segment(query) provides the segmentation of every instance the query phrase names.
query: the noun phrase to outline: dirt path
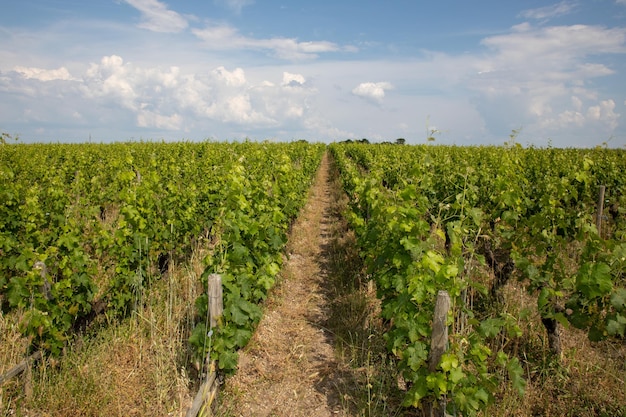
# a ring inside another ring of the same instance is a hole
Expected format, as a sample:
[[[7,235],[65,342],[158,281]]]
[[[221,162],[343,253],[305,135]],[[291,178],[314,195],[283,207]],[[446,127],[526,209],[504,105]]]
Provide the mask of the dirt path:
[[[240,355],[238,373],[226,381],[220,414],[226,416],[301,416],[313,417],[347,415],[337,390],[342,380],[342,366],[335,356],[331,334],[323,327],[329,315],[324,287],[328,272],[324,259],[333,222],[331,205],[333,201],[329,180],[329,160],[325,154],[310,195],[308,202],[293,227],[288,248],[289,258],[285,263],[281,273],[283,281],[272,295],[266,307],[264,316],[248,346]]]

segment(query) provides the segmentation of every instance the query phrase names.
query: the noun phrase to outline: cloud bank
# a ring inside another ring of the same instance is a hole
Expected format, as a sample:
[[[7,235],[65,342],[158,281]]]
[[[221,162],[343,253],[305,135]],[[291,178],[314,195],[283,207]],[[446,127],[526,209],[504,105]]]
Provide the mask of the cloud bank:
[[[19,133],[29,132],[31,138],[87,137],[86,132],[100,131],[107,135],[147,136],[240,138],[250,136],[288,139],[335,140],[351,137],[387,140],[403,137],[414,143],[425,140],[426,122],[439,127],[441,143],[502,143],[513,129],[523,128],[519,139],[540,145],[550,141],[557,146],[594,146],[614,135],[614,145],[626,144],[626,127],[622,116],[626,103],[615,77],[623,77],[623,58],[626,53],[626,28],[595,25],[548,25],[546,21],[572,13],[578,3],[563,1],[552,6],[523,11],[520,16],[527,20],[479,40],[475,49],[458,54],[426,49],[413,56],[363,57],[355,48],[324,40],[307,41],[291,37],[256,36],[251,32],[245,34],[229,23],[185,17],[158,0],[124,0],[139,13],[139,20],[125,25],[102,24],[102,28],[116,40],[89,44],[89,58],[75,45],[66,58],[59,50],[43,53],[55,42],[77,38],[72,25],[60,25],[35,32],[0,31],[0,128]],[[251,1],[220,2],[233,12],[241,12]],[[137,38],[130,46],[118,41],[130,34]]]

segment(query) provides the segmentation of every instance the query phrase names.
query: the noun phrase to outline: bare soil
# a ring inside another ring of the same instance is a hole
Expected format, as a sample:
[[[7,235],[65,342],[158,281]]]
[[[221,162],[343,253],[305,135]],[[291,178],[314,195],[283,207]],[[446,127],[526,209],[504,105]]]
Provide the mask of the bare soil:
[[[288,257],[281,273],[281,281],[267,302],[264,316],[247,348],[240,353],[238,369],[235,375],[226,381],[218,414],[226,416],[300,416],[314,417],[346,415],[339,387],[345,384],[346,367],[335,355],[333,336],[325,326],[329,316],[327,281],[329,270],[324,260],[331,233],[330,228],[335,221],[331,207],[334,199],[329,180],[329,162],[326,154],[310,192],[308,202],[293,226],[287,251]]]

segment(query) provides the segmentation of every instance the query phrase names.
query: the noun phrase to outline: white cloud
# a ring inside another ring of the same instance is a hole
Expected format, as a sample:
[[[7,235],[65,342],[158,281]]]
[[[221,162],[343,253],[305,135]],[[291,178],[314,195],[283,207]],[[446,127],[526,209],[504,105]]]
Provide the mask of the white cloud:
[[[342,129],[335,126],[326,119],[318,115],[307,119],[304,123],[304,127],[309,131],[315,132],[320,135],[322,140],[326,141],[331,140],[342,140],[350,138],[355,138],[356,134],[354,132]]]
[[[598,106],[594,106],[589,108],[587,111],[587,117],[591,119],[596,121],[601,119],[601,108],[598,104]]]
[[[597,26],[577,25],[571,26],[556,26],[541,28],[526,26],[521,30],[515,26],[510,34],[493,36],[483,39],[481,43],[496,52],[500,68],[515,69],[519,65],[526,67],[542,63],[541,69],[552,66],[556,64],[560,68],[571,65],[573,59],[583,58],[592,54],[609,53],[626,53],[626,28],[609,29]]]
[[[244,71],[240,68],[236,68],[234,71],[230,72],[226,70],[222,65],[214,70],[212,72],[216,79],[223,81],[230,86],[238,87],[242,86],[246,84],[246,80]]]
[[[588,107],[586,111],[583,111],[583,101],[576,97],[572,97],[573,110],[568,109],[561,112],[554,117],[543,118],[539,124],[541,128],[549,132],[565,129],[582,128],[594,133],[594,136],[601,135],[610,135],[617,127],[621,115],[615,112],[615,102],[611,99],[603,100],[596,104]]]
[[[142,15],[142,20],[138,27],[157,32],[180,32],[188,27],[188,23],[186,19],[176,12],[168,9],[167,5],[157,0],[124,0],[130,5],[140,11]]]
[[[130,64],[124,64],[123,59],[119,56],[113,55],[102,57],[100,64],[91,64],[90,68],[86,72],[82,89],[85,95],[91,98],[107,98],[112,100],[131,110],[137,110],[138,106],[136,102],[137,96],[134,85],[139,75]]]
[[[262,128],[276,127],[287,123],[301,125],[308,116],[308,99],[318,93],[308,82],[305,75],[283,71],[281,83],[275,83],[265,80],[258,83],[249,82],[243,68],[227,69],[223,65],[204,73],[183,73],[179,67],[173,66],[166,69],[139,66],[130,62],[126,62],[119,55],[104,56],[98,63],[92,63],[80,78],[75,80],[77,100],[89,100],[93,108],[124,109],[127,115],[134,115],[136,127],[172,130],[186,130],[191,126],[213,122],[230,124],[234,126]]]
[[[252,125],[256,126],[271,125],[275,125],[277,122],[254,108],[251,102],[251,97],[247,94],[238,94],[232,96],[226,97],[218,102],[214,102],[208,107],[206,115],[214,119],[227,123],[233,123],[241,125]]]
[[[612,99],[601,101],[598,105],[590,107],[587,112],[587,118],[596,121],[602,122],[608,126],[612,129],[617,128],[618,120],[622,115],[615,113],[615,103]]]
[[[606,102],[613,102],[605,97],[604,102],[591,79],[615,74],[615,70],[597,60],[603,54],[626,54],[626,29],[584,25],[536,27],[526,23],[512,28],[508,34],[494,36],[483,39],[482,44],[488,47],[488,53],[474,64],[477,71],[464,82],[467,87],[477,93],[475,101],[488,126],[494,129],[514,128],[523,125],[524,133],[535,137],[548,135],[552,137],[564,136],[575,127],[577,136],[608,134],[619,125],[619,117]]]
[[[294,74],[287,72],[283,72],[283,76],[282,85],[283,87],[292,88],[298,88],[303,87],[306,82],[306,80],[304,76],[300,74]]]
[[[544,19],[548,19],[568,14],[572,12],[576,7],[576,3],[568,0],[565,0],[553,5],[522,11],[519,16],[524,18],[541,20]],[[625,2],[626,0],[620,0]]]
[[[240,13],[244,6],[245,7],[254,4],[254,0],[214,0],[215,3],[223,5],[228,8],[232,10],[236,13]]]
[[[238,34],[238,30],[234,27],[227,24],[217,24],[208,26],[203,29],[192,29],[192,32],[199,38],[205,42],[207,47],[218,49],[228,49],[230,45],[223,44],[222,41],[228,42],[232,45],[245,42],[245,38]]]
[[[614,74],[615,71],[602,64],[592,63],[583,63],[576,66],[575,73],[581,78],[589,78],[605,76]]]
[[[183,119],[179,114],[175,114],[168,116],[162,115],[151,111],[143,110],[137,113],[137,127],[154,127],[159,129],[174,130],[180,130],[182,125]]]
[[[24,77],[28,79],[35,79],[40,81],[63,80],[74,80],[67,68],[63,67],[56,69],[48,70],[39,68],[29,67],[15,66],[14,71],[20,74]]]
[[[388,82],[366,82],[360,84],[352,90],[353,94],[364,98],[371,99],[377,101],[381,101],[385,96],[385,91],[388,90],[393,89],[393,85]]]
[[[581,127],[585,124],[585,119],[583,115],[579,112],[575,111],[568,111],[562,112],[559,116],[558,127],[562,128],[574,126]]]
[[[317,58],[319,53],[336,52],[342,49],[337,44],[325,41],[310,42],[300,42],[293,38],[277,38],[259,39],[241,35],[237,29],[227,24],[209,25],[202,29],[191,29],[195,36],[204,41],[204,46],[209,49],[222,50],[242,49],[259,50],[267,50],[272,51],[275,56],[282,59],[296,60]]]

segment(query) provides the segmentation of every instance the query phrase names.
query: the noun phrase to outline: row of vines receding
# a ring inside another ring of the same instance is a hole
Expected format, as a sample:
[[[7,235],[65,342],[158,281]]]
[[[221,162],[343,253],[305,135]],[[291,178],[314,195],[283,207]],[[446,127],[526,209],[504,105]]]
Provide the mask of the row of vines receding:
[[[504,304],[504,291],[511,285],[525,289],[526,297],[532,298],[552,354],[558,360],[562,352],[560,336],[563,326],[583,329],[591,341],[612,340],[623,344],[626,328],[626,198],[623,172],[626,168],[626,153],[616,149],[524,149],[517,144],[509,147],[367,146],[360,144],[334,144],[330,149],[340,169],[344,188],[350,200],[349,221],[356,234],[362,256],[382,302],[382,315],[390,323],[386,335],[389,350],[396,356],[402,375],[409,385],[404,405],[421,406],[427,400],[444,401],[448,412],[473,415],[495,401],[494,393],[501,384],[508,384],[522,396],[526,385],[523,363],[528,359],[519,341],[523,335],[519,317],[531,315],[531,309],[508,309]],[[435,370],[428,370],[432,314],[438,290],[448,290],[453,304],[447,321],[453,331],[449,338],[449,347]],[[597,228],[598,189],[605,185],[603,226]]]

